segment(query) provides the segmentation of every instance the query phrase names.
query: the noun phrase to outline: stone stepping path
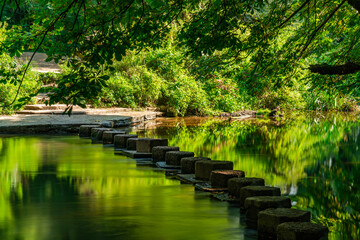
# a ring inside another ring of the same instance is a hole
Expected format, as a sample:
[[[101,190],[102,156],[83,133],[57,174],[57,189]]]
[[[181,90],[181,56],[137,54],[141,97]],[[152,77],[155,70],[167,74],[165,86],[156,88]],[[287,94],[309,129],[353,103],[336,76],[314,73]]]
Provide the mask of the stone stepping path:
[[[257,229],[259,239],[302,240],[318,240],[327,239],[328,229],[321,225],[310,223],[310,212],[292,208],[290,198],[285,196],[281,196],[280,188],[275,187],[265,186],[264,179],[258,178],[249,178],[245,177],[245,172],[238,170],[233,170],[233,162],[229,161],[217,161],[202,157],[195,157],[193,152],[180,151],[179,147],[174,147],[168,146],[168,139],[137,138],[137,135],[130,135],[120,131],[117,132],[109,128],[101,128],[97,125],[80,127],[80,132],[81,136],[93,139],[98,142],[108,143],[110,140],[102,141],[98,139],[109,139],[114,140],[114,145],[115,154],[121,154],[129,157],[135,160],[137,166],[145,166],[156,167],[154,171],[165,171],[165,175],[189,184],[193,184],[196,190],[210,192],[213,198],[238,204],[241,210],[245,212],[246,223],[249,228]],[[125,141],[127,149],[119,149],[115,145],[125,147]]]

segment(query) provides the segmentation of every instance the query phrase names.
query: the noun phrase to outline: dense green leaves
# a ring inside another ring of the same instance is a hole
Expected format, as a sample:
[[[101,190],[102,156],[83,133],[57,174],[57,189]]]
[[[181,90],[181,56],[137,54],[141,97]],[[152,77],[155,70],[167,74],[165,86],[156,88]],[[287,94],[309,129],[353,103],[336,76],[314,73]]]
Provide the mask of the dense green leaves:
[[[51,0],[31,0],[23,2],[3,1],[2,20],[8,22],[6,38],[0,42],[2,51],[16,57],[23,51],[45,51],[49,59],[58,62],[66,60],[79,62],[86,70],[82,70],[73,65],[73,74],[61,84],[50,102],[62,101],[67,97],[73,101],[63,101],[70,104],[77,104],[95,98],[105,84],[98,79],[113,65],[114,60],[121,61],[127,53],[163,47],[172,29],[176,29],[172,41],[191,57],[192,63],[188,65],[190,70],[197,69],[198,62],[210,58],[208,70],[225,67],[237,71],[231,73],[229,82],[236,81],[239,94],[244,89],[256,98],[281,88],[299,86],[295,91],[327,87],[332,91],[336,88],[337,94],[346,94],[352,98],[357,96],[359,84],[350,76],[336,79],[336,84],[331,84],[306,70],[311,64],[326,64],[330,66],[348,63],[360,64],[359,53],[359,37],[360,15],[356,9],[357,1],[347,1],[283,0],[279,1],[191,0],[184,1],[176,0],[169,1],[159,0],[104,0],[100,1],[80,0],[55,1]],[[80,91],[81,86],[87,87],[93,84],[90,91]],[[67,85],[78,86],[78,90],[69,90]],[[207,71],[207,75],[216,75],[216,70]],[[303,78],[310,78],[310,81],[300,82]],[[200,79],[201,75],[195,72],[195,77]]]

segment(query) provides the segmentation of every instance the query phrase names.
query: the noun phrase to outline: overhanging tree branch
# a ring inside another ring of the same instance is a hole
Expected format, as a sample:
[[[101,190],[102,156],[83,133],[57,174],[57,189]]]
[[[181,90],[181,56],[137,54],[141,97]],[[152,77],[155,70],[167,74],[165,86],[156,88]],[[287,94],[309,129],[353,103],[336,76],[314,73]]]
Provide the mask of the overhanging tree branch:
[[[275,28],[278,29],[276,28],[281,28],[283,26],[289,21],[299,12],[311,1],[309,0],[306,1],[295,11],[284,21],[279,25]]]
[[[347,0],[343,0],[328,16],[313,32],[310,37],[305,44],[300,53],[299,58],[301,58],[310,44],[314,39],[317,34],[321,28],[325,26],[325,25],[334,15],[341,7],[346,1]]]
[[[314,65],[310,65],[309,70],[313,73],[318,73],[324,75],[341,75],[352,74],[360,71],[360,65],[355,63],[349,62],[348,63],[341,65],[332,65],[324,64]]]
[[[22,75],[19,86],[18,86],[15,97],[14,98],[10,104],[6,104],[1,106],[0,107],[7,107],[13,105],[17,99],[20,92],[20,90],[24,81],[25,77],[26,74],[35,55],[38,51],[43,43],[47,35],[52,29],[59,20],[65,16],[75,3],[77,3],[78,0],[73,0],[65,10],[49,25],[44,33],[42,38],[40,41],[40,42],[35,50],[31,56],[31,57],[28,63],[27,64],[23,74]]]

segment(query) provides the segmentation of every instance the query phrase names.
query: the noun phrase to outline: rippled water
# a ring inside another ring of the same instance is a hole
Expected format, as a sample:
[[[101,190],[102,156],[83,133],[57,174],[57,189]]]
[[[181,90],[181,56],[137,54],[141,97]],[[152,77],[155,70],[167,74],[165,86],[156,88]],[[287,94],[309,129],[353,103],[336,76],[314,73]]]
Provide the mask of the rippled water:
[[[38,137],[3,136],[0,140],[0,239],[150,239],[256,239],[255,233],[244,226],[238,208],[234,205],[210,199],[207,193],[195,192],[193,187],[169,178],[161,171],[156,171],[149,167],[137,166],[135,161],[115,154],[112,148],[92,143],[87,139],[81,139],[76,136]],[[290,195],[296,208],[310,210],[312,214],[312,221],[329,226],[331,231],[330,239],[357,239],[359,235],[360,208],[359,204],[360,162],[359,156],[360,124],[357,116],[336,115],[324,116],[296,116],[277,121],[266,119],[245,121],[210,119],[161,119],[162,124],[154,129],[138,130],[139,134],[144,136],[169,138],[170,145],[179,146],[181,150],[194,151],[197,156],[207,156],[217,160],[230,160],[234,162],[234,168],[244,170],[248,177],[264,177],[267,185],[280,186],[283,194]]]

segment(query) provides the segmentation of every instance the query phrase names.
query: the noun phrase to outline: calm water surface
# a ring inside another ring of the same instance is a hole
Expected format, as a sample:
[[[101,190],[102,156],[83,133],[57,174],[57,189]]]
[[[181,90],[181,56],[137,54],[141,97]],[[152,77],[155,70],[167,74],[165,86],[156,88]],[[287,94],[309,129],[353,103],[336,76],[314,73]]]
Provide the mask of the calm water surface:
[[[0,239],[35,239],[39,240],[56,239],[155,239],[159,240],[196,239],[256,239],[256,233],[245,228],[237,206],[210,199],[207,193],[195,192],[193,187],[169,178],[161,171],[154,171],[151,167],[137,166],[135,161],[115,154],[112,148],[92,143],[87,139],[80,139],[76,136],[38,137],[3,136],[0,140]],[[244,121],[212,119],[182,119],[172,120],[162,119],[157,127],[133,130],[144,136],[169,138],[170,145],[179,146],[181,150],[194,151],[197,156],[208,156],[215,160],[230,160],[234,162],[234,169],[245,170],[247,177],[264,177],[267,185],[281,186],[282,193],[291,197],[295,208],[312,211],[312,221],[329,226],[331,231],[330,239],[358,239],[360,226],[360,194],[359,190],[360,178],[360,122],[356,116],[333,114],[328,116],[294,116],[280,120],[261,119]]]

